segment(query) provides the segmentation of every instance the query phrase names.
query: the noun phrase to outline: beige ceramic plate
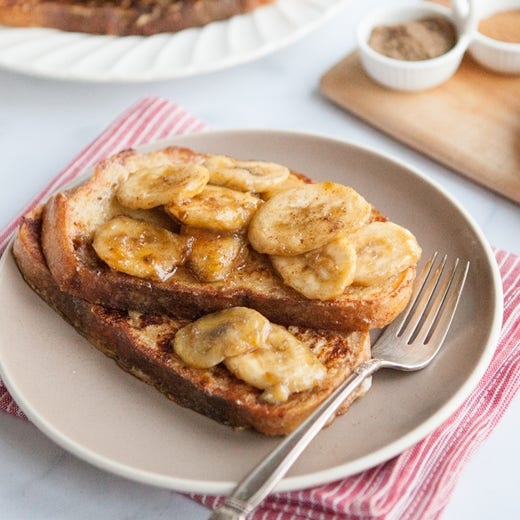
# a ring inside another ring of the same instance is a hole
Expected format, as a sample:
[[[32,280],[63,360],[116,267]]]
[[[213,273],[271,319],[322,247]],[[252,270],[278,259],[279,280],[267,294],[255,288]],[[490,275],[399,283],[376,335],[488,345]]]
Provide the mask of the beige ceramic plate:
[[[168,141],[205,151],[280,162],[322,180],[329,179],[352,185],[394,220],[409,227],[422,243],[425,258],[434,250],[470,259],[472,266],[460,308],[442,353],[433,365],[419,373],[409,374],[386,371],[375,376],[372,390],[345,415],[319,434],[279,486],[278,490],[302,488],[344,477],[388,459],[424,437],[455,411],[481,377],[494,351],[501,321],[501,286],[493,255],[480,232],[464,211],[439,188],[403,164],[365,148],[318,136],[268,131],[232,131],[198,134]],[[23,410],[40,429],[61,446],[94,465],[135,480],[177,490],[210,493],[226,493],[256,462],[273,448],[278,441],[250,432],[237,432],[175,405],[153,389],[120,370],[115,364],[92,347],[42,302],[25,284],[19,274],[10,253],[2,261],[0,273],[0,367],[5,383]]]

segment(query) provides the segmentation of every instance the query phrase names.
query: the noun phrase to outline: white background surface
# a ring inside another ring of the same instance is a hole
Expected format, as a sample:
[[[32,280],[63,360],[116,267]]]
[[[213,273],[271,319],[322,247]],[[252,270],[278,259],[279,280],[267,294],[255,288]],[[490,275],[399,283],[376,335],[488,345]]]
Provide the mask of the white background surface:
[[[319,30],[287,48],[252,63],[205,76],[148,84],[87,84],[37,79],[0,71],[0,171],[4,189],[0,191],[0,227],[4,226],[41,188],[118,115],[143,96],[160,95],[178,103],[213,129],[272,128],[316,132],[373,146],[406,161],[437,181],[456,197],[479,224],[492,245],[520,254],[520,207],[464,178],[401,144],[327,102],[318,92],[318,83],[321,75],[354,48],[354,29],[356,21],[373,5],[384,4],[384,0],[354,0],[350,6]],[[50,441],[29,423],[0,414],[0,517],[8,519],[174,518],[199,520],[207,517],[207,511],[173,492],[134,483],[96,469],[70,455]],[[464,469],[443,520],[520,518],[520,496],[517,489],[519,460],[518,439],[520,432],[520,400],[518,396],[494,432],[475,453]]]

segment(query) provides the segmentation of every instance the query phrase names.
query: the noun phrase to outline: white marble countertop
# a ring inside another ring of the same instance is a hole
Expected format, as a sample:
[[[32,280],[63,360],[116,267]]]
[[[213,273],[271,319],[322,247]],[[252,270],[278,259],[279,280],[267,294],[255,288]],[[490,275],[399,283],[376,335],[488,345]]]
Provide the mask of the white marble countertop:
[[[252,63],[204,76],[147,84],[86,84],[39,79],[0,71],[0,169],[5,189],[0,191],[0,227],[4,226],[34,195],[112,120],[140,98],[158,94],[178,103],[214,129],[269,128],[316,132],[369,145],[398,157],[424,172],[454,195],[478,223],[492,245],[520,254],[520,207],[470,181],[403,145],[329,103],[318,92],[318,80],[326,70],[354,48],[353,28],[363,11],[383,0],[357,1],[317,31],[286,48]],[[77,459],[51,442],[31,424],[0,413],[0,517],[7,519],[39,519],[144,518],[148,519],[177,518],[204,519],[208,511],[176,493],[135,483],[99,470]],[[517,489],[519,460],[518,439],[520,432],[520,397],[517,397],[494,432],[474,454],[464,470],[444,515],[443,520],[475,519],[511,519],[520,517],[520,495]]]

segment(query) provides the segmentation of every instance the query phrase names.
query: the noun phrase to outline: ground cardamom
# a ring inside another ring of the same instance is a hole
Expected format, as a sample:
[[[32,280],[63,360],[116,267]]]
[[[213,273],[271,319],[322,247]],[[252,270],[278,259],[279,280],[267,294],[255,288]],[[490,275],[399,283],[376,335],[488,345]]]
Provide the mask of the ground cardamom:
[[[369,45],[376,51],[386,56],[396,59],[414,61],[431,59],[446,53],[455,46],[457,38],[455,27],[448,19],[440,16],[435,16],[394,25],[383,25],[375,27],[372,31],[369,40]]]

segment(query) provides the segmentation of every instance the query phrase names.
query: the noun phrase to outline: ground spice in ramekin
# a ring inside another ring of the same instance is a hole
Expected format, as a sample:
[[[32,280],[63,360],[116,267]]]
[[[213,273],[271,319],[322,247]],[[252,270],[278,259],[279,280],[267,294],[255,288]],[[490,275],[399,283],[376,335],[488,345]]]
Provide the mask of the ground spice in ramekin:
[[[394,25],[383,25],[375,27],[372,31],[369,40],[369,46],[381,54],[395,59],[413,61],[424,60],[434,58],[446,53],[455,46],[457,38],[454,25],[446,18],[439,16],[435,16]]]
[[[520,9],[514,9],[516,10],[501,11],[481,20],[478,26],[478,31],[482,34],[496,40],[513,43],[520,43]]]

